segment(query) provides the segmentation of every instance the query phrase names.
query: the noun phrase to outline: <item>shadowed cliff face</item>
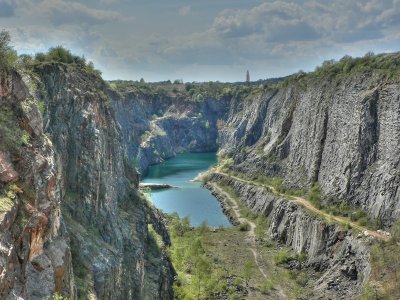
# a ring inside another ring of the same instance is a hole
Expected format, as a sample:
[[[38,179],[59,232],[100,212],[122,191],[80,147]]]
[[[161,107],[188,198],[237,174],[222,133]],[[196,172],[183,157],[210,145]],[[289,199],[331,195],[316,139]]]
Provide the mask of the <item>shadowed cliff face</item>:
[[[11,166],[20,176],[24,191],[17,195],[8,212],[2,217],[2,243],[7,246],[1,255],[2,276],[0,280],[0,291],[5,299],[21,296],[27,299],[43,299],[57,292],[72,298],[87,298],[94,296],[99,299],[172,299],[172,269],[163,253],[152,246],[147,227],[147,223],[154,223],[155,230],[167,239],[167,235],[158,215],[145,202],[137,193],[138,177],[135,169],[127,163],[126,152],[119,126],[115,119],[103,80],[74,67],[61,64],[43,64],[35,68],[34,73],[37,78],[31,81],[27,75],[24,81],[16,73],[8,77],[9,92],[4,92],[1,101],[8,101],[18,113],[16,120],[31,135],[30,144],[22,149],[18,157],[2,155],[4,167]],[[42,100],[46,107],[43,118],[37,107],[38,99]],[[32,86],[31,94],[26,86]]]
[[[67,70],[57,65],[49,65],[37,70],[45,87],[44,99],[47,105],[47,111],[45,119],[46,127],[57,151],[61,172],[64,201],[64,210],[71,235],[74,267],[86,275],[79,277],[78,293],[80,288],[84,294],[88,288],[101,299],[134,299],[151,295],[157,298],[171,298],[171,284],[169,276],[169,270],[160,253],[154,259],[159,261],[159,265],[149,264],[146,256],[148,235],[146,215],[152,215],[151,211],[137,194],[138,178],[136,171],[127,161],[126,154],[119,126],[115,119],[111,103],[106,94],[106,87],[102,80],[73,69]]]
[[[140,172],[144,175],[149,165],[157,163],[183,152],[209,152],[218,150],[218,139],[217,120],[224,117],[227,99],[217,100],[210,99],[199,102],[195,102],[188,99],[171,96],[151,96],[139,93],[128,93],[122,96],[113,94],[113,103],[118,121],[121,125],[124,141],[128,149],[128,156],[132,163],[136,164]]]

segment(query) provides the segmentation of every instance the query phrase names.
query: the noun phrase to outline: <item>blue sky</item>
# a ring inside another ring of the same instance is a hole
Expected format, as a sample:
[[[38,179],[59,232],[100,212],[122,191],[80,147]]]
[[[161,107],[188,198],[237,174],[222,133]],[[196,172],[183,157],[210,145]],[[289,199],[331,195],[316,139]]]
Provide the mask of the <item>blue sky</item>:
[[[94,62],[97,68],[102,69],[104,79],[125,79],[153,81],[181,79],[185,81],[243,81],[248,68],[252,80],[282,76],[302,70],[311,71],[324,60],[333,58],[337,59],[345,55],[360,56],[368,52],[392,52],[400,50],[400,0],[296,0],[288,1],[230,0],[199,0],[195,1],[169,0],[95,0],[80,1],[70,0],[0,0],[0,28],[9,30],[12,35],[14,47],[21,53],[33,53],[47,50],[50,46],[62,45],[70,49],[76,54],[83,55]]]

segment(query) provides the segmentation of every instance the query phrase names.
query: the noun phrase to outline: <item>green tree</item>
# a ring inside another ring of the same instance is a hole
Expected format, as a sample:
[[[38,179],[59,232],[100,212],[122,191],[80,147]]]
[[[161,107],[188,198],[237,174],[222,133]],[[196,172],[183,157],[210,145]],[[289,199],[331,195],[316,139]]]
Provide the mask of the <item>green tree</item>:
[[[211,266],[207,258],[203,255],[197,257],[195,264],[195,274],[197,275],[198,283],[198,295],[197,299],[200,299],[201,295],[201,291],[202,285],[209,274],[210,274],[211,270]]]
[[[47,55],[47,60],[60,62],[67,63],[69,64],[74,62],[74,57],[69,50],[68,50],[62,46],[58,46],[56,47],[50,48]]]
[[[11,38],[11,37],[8,31],[2,30],[0,33],[0,69],[7,70],[11,69],[15,64],[16,62],[18,57],[16,51],[10,46]]]

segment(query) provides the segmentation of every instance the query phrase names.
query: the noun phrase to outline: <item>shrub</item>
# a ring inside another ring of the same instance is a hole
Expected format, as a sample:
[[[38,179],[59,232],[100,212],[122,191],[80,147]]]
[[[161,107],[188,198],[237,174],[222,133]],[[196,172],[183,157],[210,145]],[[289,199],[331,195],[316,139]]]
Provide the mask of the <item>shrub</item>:
[[[242,223],[238,226],[239,231],[249,231],[250,229],[250,224],[246,222]]]
[[[1,69],[6,70],[8,70],[13,68],[16,62],[18,57],[16,52],[10,45],[11,38],[9,33],[8,32],[4,30],[0,32],[0,71]]]
[[[268,279],[266,279],[264,283],[261,285],[260,290],[262,294],[268,294],[273,288],[274,287],[272,282]]]
[[[50,48],[47,54],[47,60],[61,62],[69,64],[74,62],[74,58],[70,51],[65,48],[62,46],[56,46],[58,47]]]
[[[322,207],[321,202],[321,198],[320,200],[321,194],[320,187],[318,183],[313,183],[311,187],[308,200],[317,208],[319,209]]]
[[[274,260],[276,264],[283,264],[288,262],[293,258],[290,252],[286,249],[282,249],[274,256]]]
[[[35,56],[34,62],[39,63],[53,62],[57,62],[71,65],[75,65],[83,69],[88,73],[97,77],[100,77],[102,73],[99,70],[95,69],[94,65],[92,61],[87,62],[84,56],[80,57],[71,53],[71,51],[62,46],[58,46],[49,49],[47,53],[37,53]]]

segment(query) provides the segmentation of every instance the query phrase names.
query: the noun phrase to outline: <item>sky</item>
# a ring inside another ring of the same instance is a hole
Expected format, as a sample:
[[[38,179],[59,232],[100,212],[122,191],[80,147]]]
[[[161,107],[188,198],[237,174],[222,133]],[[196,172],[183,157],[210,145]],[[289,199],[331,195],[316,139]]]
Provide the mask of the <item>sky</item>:
[[[370,51],[375,53],[400,51],[400,0],[273,0],[269,1],[247,0],[90,0],[83,1],[68,0],[0,0],[0,29],[8,30],[12,36],[12,43],[17,52],[30,54],[47,51],[49,47],[63,45],[75,54],[84,56],[103,72],[103,77],[108,80],[114,79],[156,81],[182,79],[186,81],[244,81],[247,69],[252,80],[284,76],[301,70],[312,71],[326,59],[339,59],[345,55],[361,56]]]

